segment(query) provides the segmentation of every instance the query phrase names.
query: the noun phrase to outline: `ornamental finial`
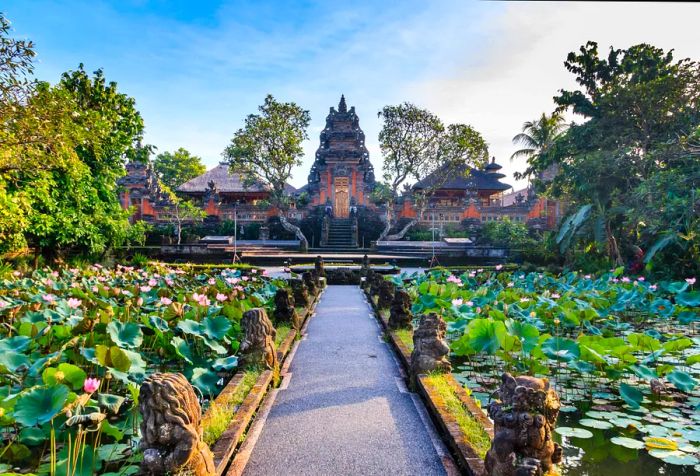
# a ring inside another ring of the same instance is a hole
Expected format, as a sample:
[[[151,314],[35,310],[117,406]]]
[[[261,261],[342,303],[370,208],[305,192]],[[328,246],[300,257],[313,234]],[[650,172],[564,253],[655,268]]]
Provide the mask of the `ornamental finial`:
[[[340,113],[346,113],[347,111],[347,107],[344,95],[341,94],[341,100],[340,98],[339,108],[338,108]]]

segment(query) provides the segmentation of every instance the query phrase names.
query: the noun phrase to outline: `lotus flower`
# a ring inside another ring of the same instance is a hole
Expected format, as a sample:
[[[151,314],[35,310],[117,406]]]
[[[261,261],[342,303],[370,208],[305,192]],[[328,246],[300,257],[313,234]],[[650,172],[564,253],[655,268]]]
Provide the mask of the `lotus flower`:
[[[93,393],[98,389],[100,384],[100,380],[96,378],[87,378],[84,383],[84,391],[87,393]]]
[[[4,307],[8,306],[8,303],[5,301],[0,300],[0,309],[4,308]]]
[[[149,286],[141,286],[140,289],[140,291],[144,293],[148,293],[152,288]]]
[[[75,298],[71,298],[67,300],[67,304],[69,308],[74,309],[76,309],[81,306],[82,302],[81,300]]]
[[[152,278],[148,281],[148,285],[152,287],[157,285],[157,280]]]
[[[200,306],[206,306],[210,305],[210,301],[206,295],[207,294],[203,294],[193,293],[192,298],[193,300],[197,301]]]
[[[216,283],[216,280],[214,278],[210,278],[208,281],[208,284],[213,285],[217,284]]]
[[[630,281],[631,280],[627,277],[622,277],[621,281],[624,283],[629,283]]]
[[[252,274],[256,274],[257,273],[257,269],[252,269],[251,272]]]
[[[498,266],[497,264],[495,268],[497,271],[502,269],[503,267],[503,265],[499,264]]]
[[[649,286],[649,290],[654,291],[656,291],[657,287],[657,285],[653,284]]]
[[[690,278],[686,278],[685,281],[691,286],[695,284],[696,280],[696,278],[694,277]]]
[[[168,305],[172,304],[172,300],[169,298],[164,296],[160,298],[160,303],[163,305],[168,306]]]
[[[217,301],[222,302],[228,299],[226,295],[221,293],[217,293],[216,298]]]
[[[48,303],[52,303],[55,302],[56,298],[57,297],[52,294],[46,294],[42,296],[42,299]]]
[[[551,295],[552,299],[559,299],[560,297],[561,296],[557,293],[554,293]]]
[[[463,304],[463,300],[461,299],[453,299],[452,301],[452,305],[456,307],[461,306]]]

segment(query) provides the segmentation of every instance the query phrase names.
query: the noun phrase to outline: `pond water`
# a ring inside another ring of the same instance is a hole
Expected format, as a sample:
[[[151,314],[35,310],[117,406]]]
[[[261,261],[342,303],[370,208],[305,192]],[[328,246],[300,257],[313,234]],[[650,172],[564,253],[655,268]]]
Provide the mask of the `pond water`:
[[[563,476],[641,476],[661,474],[675,476],[700,474],[700,463],[697,456],[700,449],[700,412],[694,409],[700,397],[681,398],[672,391],[658,399],[650,399],[651,395],[646,395],[642,407],[634,409],[623,403],[606,385],[605,379],[584,380],[578,373],[569,373],[564,367],[557,375],[558,380],[551,379],[560,395],[562,402],[562,409],[559,415],[555,439],[564,449],[564,459],[559,469]],[[492,363],[460,361],[454,369],[454,376],[472,391],[472,396],[479,401],[484,409],[488,406],[490,395],[498,388],[501,372],[494,370]],[[645,437],[657,437],[660,447],[674,442],[674,448],[650,450],[646,449]]]

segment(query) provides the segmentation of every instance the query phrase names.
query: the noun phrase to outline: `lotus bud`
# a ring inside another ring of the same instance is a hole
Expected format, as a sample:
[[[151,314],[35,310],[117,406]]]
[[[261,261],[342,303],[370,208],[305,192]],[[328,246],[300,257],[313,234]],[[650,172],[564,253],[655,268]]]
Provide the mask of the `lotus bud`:
[[[58,370],[54,375],[54,379],[55,378],[57,382],[61,382],[64,380],[65,376],[65,375],[62,371]]]

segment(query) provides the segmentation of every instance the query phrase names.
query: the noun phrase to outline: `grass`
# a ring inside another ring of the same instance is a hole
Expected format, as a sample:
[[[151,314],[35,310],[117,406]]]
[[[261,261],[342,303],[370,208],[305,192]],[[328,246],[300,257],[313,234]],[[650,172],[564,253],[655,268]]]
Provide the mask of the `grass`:
[[[398,329],[392,332],[397,339],[401,342],[406,346],[408,350],[412,351],[414,346],[413,341],[413,331],[409,329]]]
[[[275,347],[277,348],[284,340],[287,336],[291,330],[291,327],[290,327],[286,325],[280,325],[276,327],[276,328]]]
[[[205,418],[202,420],[203,432],[203,439],[210,447],[218,440],[233,419],[238,408],[255,384],[262,371],[261,369],[251,369],[245,371],[243,378],[235,391],[226,398],[221,401],[213,401],[210,406]]]
[[[425,382],[430,388],[431,396],[436,406],[441,407],[455,418],[467,441],[483,459],[491,445],[491,441],[487,433],[481,425],[463,405],[458,397],[455,393],[453,387],[448,383],[443,374],[434,373],[427,376]]]

